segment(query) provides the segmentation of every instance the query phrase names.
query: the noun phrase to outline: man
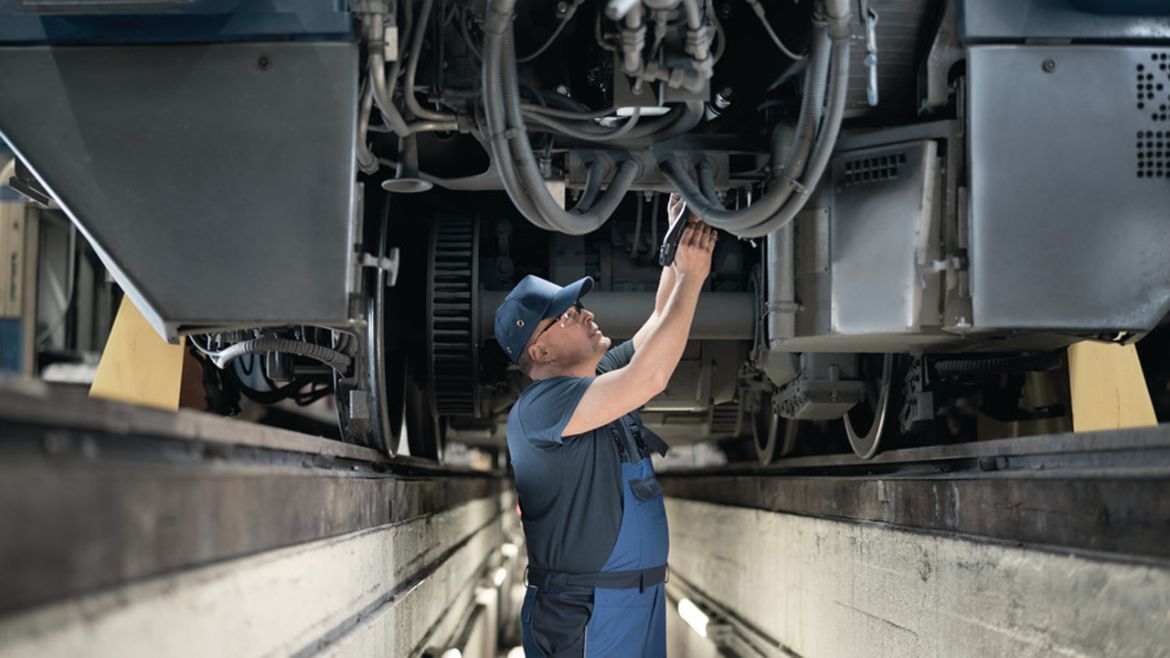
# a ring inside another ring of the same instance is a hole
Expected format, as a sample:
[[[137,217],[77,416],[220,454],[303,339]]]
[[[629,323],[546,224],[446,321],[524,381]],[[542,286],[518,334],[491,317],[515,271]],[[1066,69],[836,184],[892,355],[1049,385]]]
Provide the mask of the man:
[[[496,341],[533,381],[517,399],[508,419],[507,434],[529,554],[528,586],[521,614],[524,650],[528,658],[574,656],[665,657],[665,575],[669,540],[661,487],[654,476],[649,457],[651,449],[665,454],[665,443],[641,425],[637,410],[665,388],[683,353],[702,286],[709,273],[716,233],[692,215],[672,265],[663,269],[652,315],[630,340],[614,348],[580,300],[593,286],[589,276],[563,287],[531,275],[522,280],[499,307],[495,319]],[[672,227],[683,213],[684,205],[673,195],[667,209]]]

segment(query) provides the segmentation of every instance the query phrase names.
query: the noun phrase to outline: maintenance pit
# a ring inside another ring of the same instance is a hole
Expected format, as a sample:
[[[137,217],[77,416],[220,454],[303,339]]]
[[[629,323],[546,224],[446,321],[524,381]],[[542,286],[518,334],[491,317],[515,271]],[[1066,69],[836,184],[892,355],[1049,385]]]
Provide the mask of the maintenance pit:
[[[376,656],[518,658],[528,656],[1170,656],[1170,10],[1151,0],[333,0],[0,1],[0,656]],[[637,650],[619,630],[646,630]]]

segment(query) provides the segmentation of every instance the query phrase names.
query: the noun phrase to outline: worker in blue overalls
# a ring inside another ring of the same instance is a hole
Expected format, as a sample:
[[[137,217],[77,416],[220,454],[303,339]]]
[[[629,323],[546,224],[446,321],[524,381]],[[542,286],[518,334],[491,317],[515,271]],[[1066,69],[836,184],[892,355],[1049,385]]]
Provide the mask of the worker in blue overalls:
[[[579,300],[593,287],[589,276],[563,287],[532,275],[523,279],[501,304],[495,316],[495,336],[506,353],[533,380],[513,406],[507,423],[507,439],[518,491],[529,560],[526,596],[521,610],[524,651],[528,658],[580,656],[665,657],[665,582],[667,568],[668,534],[662,491],[651,466],[650,450],[665,454],[666,444],[642,425],[637,410],[665,388],[682,355],[701,290],[710,271],[716,233],[691,215],[672,265],[663,268],[653,312],[631,340],[611,349],[611,342]],[[682,203],[674,196],[668,208],[672,226],[685,211]]]

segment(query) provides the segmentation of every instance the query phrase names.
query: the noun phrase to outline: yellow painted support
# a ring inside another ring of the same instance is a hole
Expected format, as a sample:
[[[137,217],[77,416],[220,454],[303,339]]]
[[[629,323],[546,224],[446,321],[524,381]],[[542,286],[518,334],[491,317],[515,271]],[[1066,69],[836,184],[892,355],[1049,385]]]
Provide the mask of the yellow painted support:
[[[123,297],[89,393],[91,397],[99,397],[175,411],[179,406],[185,350],[182,342],[178,345],[172,345],[163,340],[146,320],[128,297]]]
[[[1075,432],[1155,425],[1157,422],[1135,346],[1084,341],[1068,347],[1068,356],[1073,426]]]

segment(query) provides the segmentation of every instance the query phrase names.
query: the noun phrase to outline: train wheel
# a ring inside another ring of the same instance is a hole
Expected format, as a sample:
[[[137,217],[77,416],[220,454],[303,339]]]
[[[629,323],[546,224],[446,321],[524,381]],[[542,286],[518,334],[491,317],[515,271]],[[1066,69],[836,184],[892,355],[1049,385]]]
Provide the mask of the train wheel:
[[[771,397],[761,393],[751,414],[751,430],[757,458],[761,464],[768,464],[781,457],[789,455],[795,450],[798,433],[799,421],[782,417],[772,409]]]
[[[367,315],[365,387],[370,393],[370,415],[367,442],[392,458],[399,448],[403,423],[406,381],[406,355],[401,343],[397,326],[389,319],[394,308],[402,306],[395,288],[388,286],[387,271],[376,269],[367,274],[366,285]],[[391,253],[389,206],[378,229],[375,256],[388,257]]]
[[[878,452],[885,427],[893,378],[894,364],[894,355],[888,354],[875,358],[865,358],[862,363],[862,372],[866,382],[866,398],[843,416],[845,431],[851,447],[857,456],[863,459],[870,459]]]
[[[414,381],[408,369],[405,379],[404,405],[407,440],[411,455],[441,463],[445,446],[445,421],[441,418],[432,414],[433,401],[427,387]]]

